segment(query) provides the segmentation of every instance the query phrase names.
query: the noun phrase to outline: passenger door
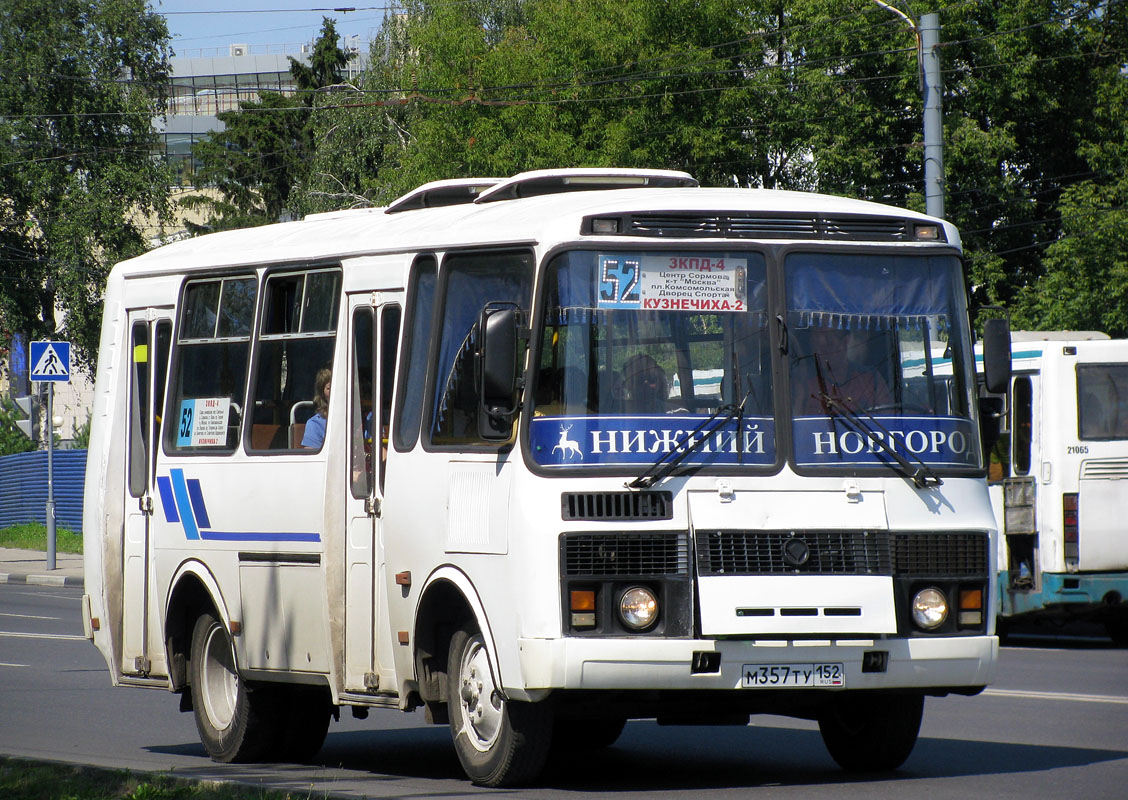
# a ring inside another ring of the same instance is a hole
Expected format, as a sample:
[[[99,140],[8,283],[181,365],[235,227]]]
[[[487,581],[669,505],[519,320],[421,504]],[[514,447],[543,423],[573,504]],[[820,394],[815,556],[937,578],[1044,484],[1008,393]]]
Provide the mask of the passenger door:
[[[381,531],[381,512],[387,444],[387,427],[390,417],[401,311],[399,305],[386,302],[377,294],[350,297],[349,392],[349,491],[346,496],[347,541],[345,547],[345,687],[348,691],[386,693],[396,691],[386,590],[382,585],[385,559]]]
[[[172,328],[171,313],[168,309],[141,309],[129,312],[127,356],[128,369],[127,452],[123,555],[122,626],[122,671],[127,674],[147,676],[163,675],[167,672],[159,643],[158,616],[153,595],[152,533],[153,489],[155,470]]]

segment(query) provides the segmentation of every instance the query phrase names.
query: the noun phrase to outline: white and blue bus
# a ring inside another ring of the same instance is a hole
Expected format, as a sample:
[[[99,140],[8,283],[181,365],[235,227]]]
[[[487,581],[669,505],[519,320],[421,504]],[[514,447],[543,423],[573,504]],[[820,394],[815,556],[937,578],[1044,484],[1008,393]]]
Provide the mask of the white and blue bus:
[[[1003,434],[990,456],[990,490],[999,529],[999,611],[1004,625],[1011,620],[1088,621],[1102,623],[1115,641],[1128,644],[1128,340],[1110,340],[1105,334],[1069,331],[1041,332],[1014,331],[1012,353],[1014,372],[1009,389]]]
[[[816,719],[831,755],[846,769],[893,769],[914,747],[926,696],[979,693],[992,679],[998,650],[993,593],[997,531],[988,495],[959,234],[950,224],[898,208],[813,194],[701,188],[686,173],[641,170],[552,170],[499,179],[445,181],[423,186],[385,208],[342,212],[173,243],[113,268],[106,290],[85,498],[86,628],[117,684],[169,690],[192,712],[207,753],[219,761],[311,758],[340,709],[423,709],[429,722],[449,724],[462,767],[480,785],[510,785],[533,780],[553,748],[609,746],[631,718],[732,725],[761,712]],[[1001,391],[1009,368],[1004,338],[992,337],[991,384]]]

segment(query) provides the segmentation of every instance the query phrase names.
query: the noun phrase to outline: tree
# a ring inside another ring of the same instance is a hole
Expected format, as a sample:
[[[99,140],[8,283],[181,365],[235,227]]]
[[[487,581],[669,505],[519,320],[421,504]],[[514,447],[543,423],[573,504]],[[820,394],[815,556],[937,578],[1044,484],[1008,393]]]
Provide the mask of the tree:
[[[340,108],[321,110],[305,209],[386,201],[424,181],[461,176],[509,175],[526,169],[584,165],[682,168],[707,184],[814,190],[924,209],[920,55],[912,25],[871,0],[668,0],[475,0],[463,3],[408,0],[394,30],[372,50],[374,68]],[[946,0],[891,0],[910,19],[938,10],[941,22],[947,215],[962,231],[974,303],[1007,304],[1019,325],[1044,328],[1083,318],[1063,309],[1102,309],[1124,284],[1123,220],[1126,116],[1124,54],[1128,49],[1128,4],[1096,0],[1016,0],[1005,4]],[[1118,304],[1106,314],[1088,313],[1086,326],[1121,331],[1128,317]]]
[[[111,264],[146,250],[149,236],[142,219],[162,216],[167,211],[168,175],[153,155],[160,145],[151,120],[163,112],[168,74],[168,32],[163,18],[149,10],[144,0],[57,0],[48,11],[33,0],[0,0],[0,179],[0,328],[26,332],[30,339],[56,336],[56,309],[64,310],[61,335],[74,343],[78,362],[91,365],[98,343],[103,285]]]
[[[262,92],[259,100],[241,102],[237,111],[223,112],[217,115],[225,128],[193,146],[193,154],[202,164],[196,175],[199,183],[217,190],[219,196],[193,195],[180,201],[186,206],[205,209],[210,212],[203,226],[189,225],[193,232],[245,227],[278,221],[285,213],[297,210],[312,151],[311,109],[320,90],[340,84],[344,79],[341,71],[353,55],[339,49],[335,22],[324,17],[322,28],[313,49],[309,66],[290,58],[290,69],[298,90],[294,96],[278,92]]]

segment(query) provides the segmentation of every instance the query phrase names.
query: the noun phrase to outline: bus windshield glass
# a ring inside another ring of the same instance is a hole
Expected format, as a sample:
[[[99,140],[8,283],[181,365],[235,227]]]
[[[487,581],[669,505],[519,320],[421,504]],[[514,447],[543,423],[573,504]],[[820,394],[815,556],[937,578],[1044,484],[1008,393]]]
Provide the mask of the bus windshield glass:
[[[535,363],[534,406],[529,431],[532,460],[544,467],[645,466],[683,444],[694,445],[684,464],[770,466],[776,462],[775,426],[772,411],[772,373],[767,321],[766,265],[763,255],[750,252],[605,252],[577,251],[559,255],[548,265],[543,298],[544,324]],[[715,423],[696,430],[726,404],[739,408],[741,413],[717,415]]]
[[[972,414],[974,400],[969,331],[963,304],[964,290],[956,257],[882,254],[792,253],[785,260],[789,379],[795,464],[800,467],[873,467],[894,461],[890,448],[904,459],[933,468],[980,468],[980,449]]]

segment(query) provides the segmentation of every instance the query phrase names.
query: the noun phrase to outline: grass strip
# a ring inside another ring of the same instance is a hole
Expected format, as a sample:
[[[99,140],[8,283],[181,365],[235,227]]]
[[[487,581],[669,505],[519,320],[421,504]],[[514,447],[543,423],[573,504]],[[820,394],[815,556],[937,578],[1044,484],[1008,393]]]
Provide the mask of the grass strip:
[[[0,547],[45,551],[47,550],[47,531],[44,525],[37,523],[27,523],[0,529]],[[57,526],[56,531],[56,553],[83,554],[83,541],[81,535]]]
[[[83,766],[0,757],[0,796],[6,800],[328,800],[328,795],[307,791],[298,793],[266,790],[262,788],[215,782],[199,782],[176,778],[165,774],[136,774],[122,770],[112,770]]]

